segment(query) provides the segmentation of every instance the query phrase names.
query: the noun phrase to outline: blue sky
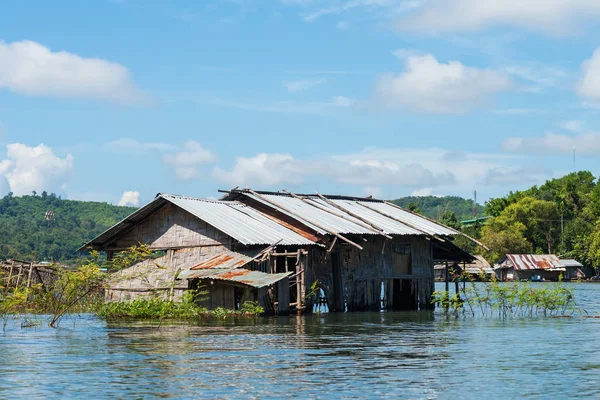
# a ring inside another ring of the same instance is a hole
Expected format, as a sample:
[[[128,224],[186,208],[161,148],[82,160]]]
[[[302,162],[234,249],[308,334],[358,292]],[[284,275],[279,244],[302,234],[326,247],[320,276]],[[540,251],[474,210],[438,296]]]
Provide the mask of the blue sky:
[[[138,205],[149,201],[159,192],[217,198],[217,189],[247,186],[260,189],[352,194],[392,198],[413,194],[454,195],[469,197],[477,190],[480,201],[572,172],[574,148],[577,168],[600,174],[600,45],[599,34],[600,2],[593,0],[426,0],[249,0],[195,1],[106,0],[42,2],[25,0],[5,3],[0,18],[0,194],[51,191],[68,198]]]

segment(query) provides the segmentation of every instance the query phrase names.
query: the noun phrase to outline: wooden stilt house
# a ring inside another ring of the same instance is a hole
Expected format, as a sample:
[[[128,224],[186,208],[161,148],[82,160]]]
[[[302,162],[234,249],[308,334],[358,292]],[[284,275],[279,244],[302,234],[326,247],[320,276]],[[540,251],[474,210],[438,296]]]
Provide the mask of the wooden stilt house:
[[[434,282],[434,260],[471,262],[472,257],[451,243],[460,232],[381,200],[342,196],[302,195],[285,192],[259,192],[249,189],[228,191],[220,201],[160,194],[154,200],[88,243],[87,247],[107,252],[109,258],[132,245],[144,243],[157,252],[158,258],[145,260],[113,274],[113,283],[106,293],[108,300],[123,300],[158,293],[177,299],[186,290],[203,285],[210,291],[205,305],[210,308],[220,306],[237,309],[245,300],[258,300],[268,312],[311,311],[314,303],[322,297],[331,311],[387,310],[413,310],[430,308]]]

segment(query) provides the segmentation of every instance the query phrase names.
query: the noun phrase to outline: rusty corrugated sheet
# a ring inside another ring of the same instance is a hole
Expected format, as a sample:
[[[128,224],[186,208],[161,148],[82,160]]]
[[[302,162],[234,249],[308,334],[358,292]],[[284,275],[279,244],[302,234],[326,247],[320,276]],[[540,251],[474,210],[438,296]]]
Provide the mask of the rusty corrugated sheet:
[[[242,267],[253,259],[253,257],[244,254],[233,252],[226,252],[214,256],[191,267],[190,269],[195,270],[201,269],[222,268],[237,268]]]
[[[292,274],[294,272],[271,274],[258,271],[252,271],[242,268],[231,268],[227,269],[219,268],[208,268],[206,269],[199,269],[184,271],[184,273],[180,274],[180,278],[191,279],[212,279],[233,282],[259,288],[271,285]]]
[[[516,270],[565,270],[559,259],[556,255],[547,255],[525,254],[507,254],[507,260],[506,264],[513,267]]]

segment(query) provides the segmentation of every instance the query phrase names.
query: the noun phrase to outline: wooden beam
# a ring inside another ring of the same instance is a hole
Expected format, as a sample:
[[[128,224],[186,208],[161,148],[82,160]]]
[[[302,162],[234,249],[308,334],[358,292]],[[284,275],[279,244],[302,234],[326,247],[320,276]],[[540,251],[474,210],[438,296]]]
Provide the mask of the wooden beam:
[[[450,227],[443,224],[430,218],[425,216],[403,208],[393,203],[384,200],[384,203],[391,206],[396,208],[427,220],[431,222],[442,226],[456,233],[457,234],[466,238],[485,249],[485,250],[490,251],[488,247],[476,239],[462,232]]]
[[[391,219],[420,232],[431,238],[433,238],[442,242],[445,242],[445,240],[429,233],[417,227],[398,218],[386,213],[376,209],[368,206],[362,203],[357,203],[364,207],[381,215]]]
[[[258,198],[276,208],[280,209],[284,211],[290,215],[314,226],[356,247],[362,251],[363,247],[348,239],[336,232],[329,230],[315,222],[311,221],[284,207],[267,199],[263,196],[250,189],[246,190]]]
[[[332,242],[330,247],[328,248],[327,252],[330,253],[333,249],[337,241],[337,237],[334,237],[333,241]]]
[[[383,228],[382,228],[371,222],[354,213],[339,205],[317,192],[318,197],[325,201],[328,204],[332,206],[362,222],[362,223],[371,227],[370,229],[375,231],[381,235],[389,239],[392,239],[392,236],[385,234]]]
[[[342,214],[334,212],[333,211],[314,202],[297,195],[284,189],[283,192],[288,194],[297,199],[298,199],[311,206],[333,215],[364,227],[375,233],[383,236],[389,239],[392,239],[392,237],[384,233],[382,229],[372,227],[371,224],[364,223],[360,218],[356,218],[360,221],[355,221]],[[347,214],[352,215],[351,213],[347,212]]]

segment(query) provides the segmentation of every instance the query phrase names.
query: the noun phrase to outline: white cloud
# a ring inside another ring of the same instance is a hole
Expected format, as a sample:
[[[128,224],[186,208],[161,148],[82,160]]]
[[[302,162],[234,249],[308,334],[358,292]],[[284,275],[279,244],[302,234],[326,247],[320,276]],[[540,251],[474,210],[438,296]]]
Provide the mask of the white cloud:
[[[569,131],[574,132],[581,132],[584,128],[585,124],[583,121],[577,120],[569,120],[559,124],[559,126]]]
[[[595,22],[600,15],[600,2],[596,0],[496,0],[429,0],[420,8],[410,15],[397,22],[397,30],[429,34],[438,34],[446,32],[472,32],[502,26],[509,26],[544,32],[553,35],[567,34],[581,28],[584,22]]]
[[[311,167],[304,164],[300,161],[296,160],[289,154],[283,154],[275,153],[273,154],[261,153],[253,157],[238,157],[231,171],[227,171],[217,167],[212,171],[215,178],[230,185],[251,186],[256,184],[270,186],[284,184],[295,184],[299,183],[303,180],[306,170]]]
[[[330,102],[306,102],[284,101],[277,101],[262,103],[258,101],[254,102],[245,102],[225,100],[215,100],[211,103],[220,106],[250,111],[270,113],[293,114],[323,115],[330,114],[336,109],[347,108],[356,103],[353,99],[343,96],[334,96]]]
[[[69,154],[63,159],[56,156],[50,148],[42,144],[35,147],[30,147],[24,144],[17,143],[7,145],[6,159],[0,162],[0,175],[5,178],[9,186],[9,190],[16,195],[22,195],[29,194],[34,190],[40,192],[44,190],[54,192],[65,189],[67,181],[74,168],[74,162],[73,157]]]
[[[507,74],[532,83],[541,88],[549,87],[554,88],[560,87],[565,80],[569,78],[569,74],[565,71],[558,67],[543,65],[533,62],[529,62],[518,65],[511,65],[504,68]],[[535,90],[539,90],[536,87]]]
[[[109,101],[124,104],[144,102],[146,98],[135,86],[127,69],[119,64],[95,58],[86,58],[63,51],[54,52],[41,44],[31,41],[24,41],[9,43],[0,41],[0,88],[5,88],[17,93],[30,96],[40,96],[70,98],[82,98]]]
[[[583,62],[581,67],[582,71],[582,77],[576,88],[579,95],[594,100],[600,100],[600,46],[594,52],[591,58]]]
[[[356,100],[343,96],[335,96],[332,101],[333,105],[337,106],[338,107],[350,107],[356,104]]]
[[[285,86],[289,92],[298,92],[305,91],[312,88],[323,84],[327,82],[327,79],[321,78],[323,79],[304,80],[292,81],[284,83],[284,87]]]
[[[208,150],[203,148],[200,143],[193,141],[188,141],[185,145],[185,149],[171,154],[165,154],[163,157],[163,162],[168,165],[174,167],[176,177],[181,180],[190,180],[200,177],[200,167],[203,165],[213,163],[218,158],[215,154]]]
[[[129,153],[153,151],[165,152],[166,151],[172,151],[177,149],[177,147],[171,144],[158,142],[141,142],[135,139],[129,138],[120,138],[120,139],[107,143],[106,146],[109,150],[116,152],[125,152]]]
[[[336,24],[336,28],[343,31],[350,29],[351,24],[347,21],[340,21]]]
[[[440,63],[432,55],[408,56],[405,61],[405,71],[397,75],[387,74],[380,77],[376,87],[376,92],[381,103],[387,107],[405,109],[418,112],[443,113],[461,113],[480,105],[492,94],[508,89],[511,84],[508,78],[502,73],[488,69],[479,69],[466,66],[457,61],[451,61],[447,63]]]
[[[431,196],[433,192],[433,188],[429,187],[425,188],[423,188],[415,190],[410,194],[413,196]]]
[[[407,188],[411,190],[436,189],[445,188],[453,191],[462,190],[466,192],[473,190],[476,185],[493,185],[500,181],[498,170],[507,166],[517,166],[521,159],[517,157],[483,153],[454,152],[436,148],[398,149],[369,148],[360,152],[310,159],[300,159],[288,154],[272,154],[262,153],[252,157],[238,157],[230,171],[216,167],[212,174],[216,179],[229,185],[271,187],[281,185],[322,185],[326,182],[332,182],[337,185],[346,185],[359,187],[364,193],[379,197],[386,191],[396,191],[400,188]],[[528,174],[528,167],[522,167],[522,175],[516,177],[523,179],[533,179]]]
[[[500,109],[494,110],[494,113],[498,114],[507,115],[517,115],[538,114],[545,114],[549,112],[548,110],[537,109],[529,108],[510,108],[508,109]]]
[[[529,138],[514,137],[506,139],[503,143],[504,150],[513,152],[532,153],[572,153],[573,149],[582,154],[596,154],[600,153],[600,134],[596,133],[588,133],[572,136],[548,132],[542,137],[527,137]]]
[[[140,193],[136,191],[125,191],[121,197],[118,204],[120,206],[129,206],[138,207],[139,205],[139,199]]]
[[[333,15],[337,15],[349,12],[353,10],[359,10],[363,13],[368,12],[380,18],[388,18],[392,15],[402,14],[420,6],[422,2],[421,0],[349,0],[345,1],[322,1],[314,4],[319,4],[319,8],[314,9],[309,12],[302,14],[304,20],[308,22],[312,22],[322,17]],[[300,1],[301,5],[306,6],[313,2],[304,2]]]

